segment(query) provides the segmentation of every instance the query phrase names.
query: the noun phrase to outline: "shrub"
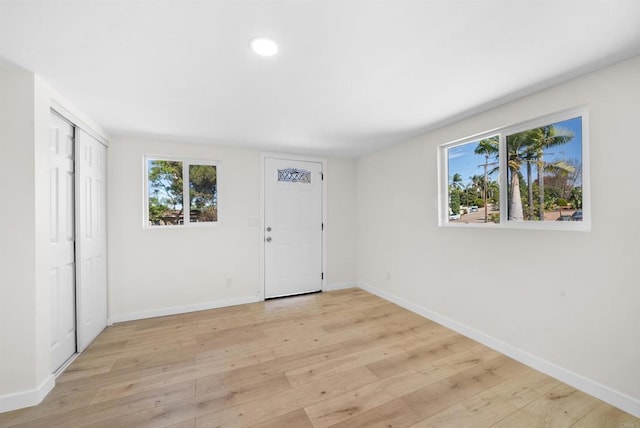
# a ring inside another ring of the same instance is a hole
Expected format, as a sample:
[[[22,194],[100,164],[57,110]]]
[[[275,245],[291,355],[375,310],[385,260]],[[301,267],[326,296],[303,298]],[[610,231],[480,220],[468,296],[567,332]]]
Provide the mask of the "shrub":
[[[450,208],[452,213],[455,214],[459,214],[460,212],[460,197],[458,193],[459,192],[452,192],[450,198]]]

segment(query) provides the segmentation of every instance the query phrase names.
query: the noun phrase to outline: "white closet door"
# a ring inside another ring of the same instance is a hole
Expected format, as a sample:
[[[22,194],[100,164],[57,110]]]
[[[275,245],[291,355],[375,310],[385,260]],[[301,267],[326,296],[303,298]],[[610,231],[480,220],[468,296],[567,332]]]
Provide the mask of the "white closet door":
[[[51,370],[55,373],[76,351],[76,307],[74,237],[74,126],[52,112],[50,128],[50,151],[49,155],[50,169],[50,250],[51,264],[50,275],[51,297]]]
[[[107,324],[107,276],[106,253],[106,147],[81,129],[77,129],[76,148],[76,185],[78,196],[76,206],[77,226],[77,251],[76,255],[78,284],[77,292],[78,300],[78,350],[82,352],[103,330]]]

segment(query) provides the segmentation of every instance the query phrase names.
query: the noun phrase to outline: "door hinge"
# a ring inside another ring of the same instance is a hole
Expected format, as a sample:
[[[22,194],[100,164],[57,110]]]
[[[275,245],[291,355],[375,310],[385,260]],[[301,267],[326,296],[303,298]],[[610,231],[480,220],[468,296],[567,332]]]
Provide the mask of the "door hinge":
[[[324,278],[324,274],[322,271],[321,276],[322,281]]]
[[[321,180],[324,180],[324,173],[322,172],[320,172],[321,178]]]
[[[321,223],[321,230],[324,230],[324,223]]]

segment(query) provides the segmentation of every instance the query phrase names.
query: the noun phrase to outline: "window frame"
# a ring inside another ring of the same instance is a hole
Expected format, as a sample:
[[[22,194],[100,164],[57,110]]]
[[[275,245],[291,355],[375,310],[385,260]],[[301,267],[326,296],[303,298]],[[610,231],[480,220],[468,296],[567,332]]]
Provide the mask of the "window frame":
[[[196,227],[214,227],[221,223],[221,189],[220,185],[222,166],[222,162],[218,160],[191,158],[187,157],[160,155],[150,155],[147,154],[143,156],[143,228],[148,229],[176,229]],[[152,225],[149,221],[149,171],[148,166],[150,160],[178,162],[182,162],[183,196],[183,218],[184,222],[182,224]],[[199,165],[214,166],[216,169],[216,201],[217,221],[193,222],[190,219],[191,206],[189,187],[189,167],[192,165]]]
[[[564,110],[514,124],[493,129],[439,145],[437,158],[438,176],[438,223],[440,227],[495,229],[522,229],[576,231],[591,231],[591,209],[589,155],[589,113],[587,105]],[[508,220],[508,208],[507,137],[513,134],[571,119],[581,117],[582,135],[581,147],[582,173],[582,207],[583,217],[582,221],[552,221]],[[499,147],[498,159],[499,165],[500,223],[475,223],[453,222],[449,221],[449,160],[448,155],[449,149],[494,136],[498,135]]]

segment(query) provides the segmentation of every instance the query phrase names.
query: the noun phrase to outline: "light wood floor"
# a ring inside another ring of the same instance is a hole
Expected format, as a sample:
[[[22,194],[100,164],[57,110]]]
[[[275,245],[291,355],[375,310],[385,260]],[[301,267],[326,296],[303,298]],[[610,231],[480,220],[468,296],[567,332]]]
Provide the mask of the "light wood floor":
[[[480,344],[363,291],[352,289],[119,324],[109,327],[57,380],[56,387],[38,407],[0,414],[0,427],[246,427],[510,427],[603,427],[640,428],[640,420],[560,382],[524,366]]]

